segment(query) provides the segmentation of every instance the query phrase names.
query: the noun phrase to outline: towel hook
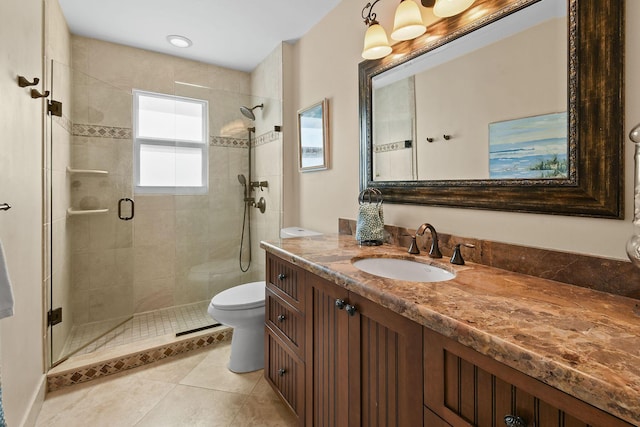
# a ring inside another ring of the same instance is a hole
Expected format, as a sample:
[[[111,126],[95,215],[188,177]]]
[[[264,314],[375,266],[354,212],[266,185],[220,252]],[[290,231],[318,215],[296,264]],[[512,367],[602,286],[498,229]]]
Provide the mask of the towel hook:
[[[38,84],[40,80],[39,78],[35,77],[34,77],[32,82],[31,82],[23,76],[18,76],[18,83],[19,87],[23,87],[34,86]]]
[[[5,211],[11,209],[11,205],[7,203],[3,203],[1,204],[0,205],[0,210]]]
[[[45,91],[44,93],[40,93],[39,91],[35,89],[31,89],[31,97],[34,99],[41,98],[45,98],[49,96],[50,95],[50,91]]]

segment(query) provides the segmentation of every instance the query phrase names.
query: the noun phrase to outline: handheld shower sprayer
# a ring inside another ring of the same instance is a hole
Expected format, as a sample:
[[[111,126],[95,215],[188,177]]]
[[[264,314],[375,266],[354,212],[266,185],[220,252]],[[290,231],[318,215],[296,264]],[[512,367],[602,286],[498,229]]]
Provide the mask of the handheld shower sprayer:
[[[237,176],[239,183],[243,186],[243,190],[245,201],[246,203],[246,198],[248,197],[248,193],[247,182],[246,178],[244,174],[238,174]]]

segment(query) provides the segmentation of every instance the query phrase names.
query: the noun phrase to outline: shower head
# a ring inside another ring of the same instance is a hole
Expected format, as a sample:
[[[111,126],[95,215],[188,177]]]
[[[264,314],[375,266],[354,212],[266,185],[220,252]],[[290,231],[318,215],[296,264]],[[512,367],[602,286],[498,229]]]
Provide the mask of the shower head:
[[[246,178],[244,174],[239,174],[238,176],[237,174],[238,181],[239,181],[241,185],[246,186]]]
[[[255,115],[253,112],[254,109],[258,108],[262,109],[264,106],[264,104],[260,104],[251,108],[244,106],[240,106],[240,110],[243,115],[251,120],[255,120]]]

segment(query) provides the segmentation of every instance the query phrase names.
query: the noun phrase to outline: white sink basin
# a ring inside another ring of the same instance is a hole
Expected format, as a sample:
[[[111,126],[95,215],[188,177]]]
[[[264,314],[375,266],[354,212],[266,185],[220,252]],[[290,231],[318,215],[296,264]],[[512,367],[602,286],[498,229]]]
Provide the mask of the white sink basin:
[[[353,265],[360,270],[374,275],[392,279],[419,282],[435,282],[446,281],[454,278],[456,274],[444,268],[429,264],[405,259],[395,258],[373,257],[358,259],[352,261]]]

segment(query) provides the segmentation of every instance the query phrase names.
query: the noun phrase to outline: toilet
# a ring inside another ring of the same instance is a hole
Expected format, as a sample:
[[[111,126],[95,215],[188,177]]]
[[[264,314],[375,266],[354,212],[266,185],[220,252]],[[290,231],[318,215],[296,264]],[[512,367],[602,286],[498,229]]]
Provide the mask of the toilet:
[[[233,328],[230,358],[228,368],[233,372],[240,373],[258,370],[264,367],[265,302],[265,281],[257,281],[236,286],[221,292],[213,297],[209,305],[208,312],[210,316],[220,323]],[[307,237],[321,235],[322,233],[295,227],[281,229],[281,238]]]
[[[219,293],[213,297],[208,309],[209,315],[222,324],[233,328],[230,358],[228,368],[233,372],[239,373],[255,371],[264,368],[264,332],[265,310],[265,281],[257,281],[236,286]]]

